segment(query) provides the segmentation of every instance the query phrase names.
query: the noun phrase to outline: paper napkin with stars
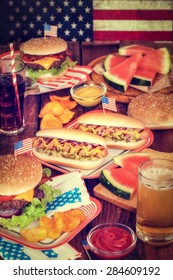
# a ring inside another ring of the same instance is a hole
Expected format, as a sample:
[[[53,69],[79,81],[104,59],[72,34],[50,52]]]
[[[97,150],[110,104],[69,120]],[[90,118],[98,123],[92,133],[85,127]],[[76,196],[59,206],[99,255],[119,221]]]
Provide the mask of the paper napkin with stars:
[[[81,172],[77,170],[78,171],[70,172],[70,173],[54,177],[52,181],[51,180],[51,185],[54,186],[60,190],[61,194],[52,202],[47,204],[46,211],[46,215],[49,216],[53,215],[54,212],[57,211],[63,212],[72,209],[76,208],[90,204],[90,198],[89,194],[85,185],[85,182],[83,181]]]
[[[8,240],[1,237],[0,238],[0,254],[4,260],[72,260],[81,257],[81,253],[80,253],[68,243],[62,245],[58,247],[54,248],[50,250],[39,250],[30,248],[14,242]]]

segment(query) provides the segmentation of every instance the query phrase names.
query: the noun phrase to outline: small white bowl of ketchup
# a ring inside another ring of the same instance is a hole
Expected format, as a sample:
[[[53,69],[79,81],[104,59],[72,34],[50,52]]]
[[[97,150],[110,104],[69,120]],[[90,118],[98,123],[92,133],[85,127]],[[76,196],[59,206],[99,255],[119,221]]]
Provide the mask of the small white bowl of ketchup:
[[[70,90],[71,96],[77,103],[85,107],[90,107],[98,105],[101,101],[103,96],[106,94],[107,88],[103,83],[99,83],[92,81],[80,82],[72,87]]]
[[[118,223],[104,223],[96,226],[92,229],[90,231],[87,236],[87,240],[90,250],[100,259],[110,260],[117,259],[122,259],[124,258],[133,251],[136,245],[137,238],[136,235],[132,229],[126,225]]]

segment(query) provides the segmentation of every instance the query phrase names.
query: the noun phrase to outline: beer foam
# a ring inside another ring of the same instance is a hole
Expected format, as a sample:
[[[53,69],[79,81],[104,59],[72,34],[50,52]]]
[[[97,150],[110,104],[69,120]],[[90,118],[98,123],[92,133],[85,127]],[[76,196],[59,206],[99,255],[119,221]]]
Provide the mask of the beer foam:
[[[169,188],[171,185],[173,188],[173,170],[168,168],[159,167],[155,167],[151,166],[143,170],[142,171],[142,181],[145,183],[143,184],[151,185],[149,186],[156,188],[154,187],[165,188]]]

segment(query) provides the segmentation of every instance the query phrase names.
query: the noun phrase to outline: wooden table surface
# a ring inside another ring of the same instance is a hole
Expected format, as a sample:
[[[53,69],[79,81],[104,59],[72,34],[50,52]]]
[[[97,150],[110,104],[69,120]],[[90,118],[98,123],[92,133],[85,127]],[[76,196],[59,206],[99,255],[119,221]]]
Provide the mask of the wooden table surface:
[[[16,136],[8,136],[0,135],[0,155],[14,153],[13,149],[14,143],[28,137],[33,137],[39,129],[40,121],[38,117],[39,111],[48,100],[51,93],[46,93],[38,95],[28,95],[25,99],[25,120],[26,122],[24,131],[20,134]],[[70,241],[70,244],[74,246],[82,255],[81,259],[86,259],[88,258],[81,244],[81,240],[85,238],[89,230],[96,225],[103,222],[116,222],[123,223],[130,226],[131,228],[135,230],[136,214],[98,198],[97,199],[101,202],[102,208],[101,213]],[[145,244],[138,239],[136,249],[125,259],[138,260],[165,260],[163,259],[172,260],[173,258],[173,244],[168,246],[160,247],[156,247]],[[168,130],[157,130],[153,131],[154,137],[154,141],[150,147],[151,148],[159,151],[168,152],[173,152],[173,129]],[[112,43],[110,44],[102,44],[100,49],[98,44],[95,45],[91,44],[84,44],[83,55],[82,60],[84,65],[96,57],[104,54],[104,48],[106,53],[113,52],[113,47]],[[93,188],[99,183],[99,179],[85,179],[86,185],[91,196],[93,196]],[[126,114],[127,110],[127,104],[117,103],[117,109],[119,113]],[[75,109],[74,119],[86,111],[82,106],[78,105]],[[69,95],[69,89],[64,89],[53,93],[60,96]],[[99,105],[86,110],[101,109],[101,103]],[[88,61],[88,55],[91,55],[92,59]],[[54,174],[59,174],[59,172],[54,170]],[[96,256],[91,255],[94,260]],[[115,49],[117,46],[115,43]]]

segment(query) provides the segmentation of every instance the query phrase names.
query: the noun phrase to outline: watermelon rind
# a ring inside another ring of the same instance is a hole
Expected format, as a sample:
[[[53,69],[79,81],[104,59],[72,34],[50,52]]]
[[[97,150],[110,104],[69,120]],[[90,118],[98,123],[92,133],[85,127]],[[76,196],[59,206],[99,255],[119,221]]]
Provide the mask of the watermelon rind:
[[[128,86],[128,83],[127,85],[126,81],[123,80],[118,78],[118,76],[112,75],[107,71],[105,72],[104,73],[104,77],[107,84],[117,90],[121,92],[125,92]]]
[[[131,85],[148,86],[146,87],[151,86],[151,80],[144,79],[143,77],[133,77],[131,81]]]
[[[165,57],[164,61],[165,60],[164,66],[161,72],[164,74],[166,74],[170,72],[171,68],[171,59],[170,54],[167,48],[161,48],[161,49],[164,53]]]
[[[105,59],[103,63],[103,68],[104,66],[105,71],[107,71],[111,69],[113,67],[124,61],[126,58],[117,54],[108,54]]]
[[[132,45],[124,46],[119,48],[118,51],[119,54],[125,56],[123,55],[128,56],[129,56],[133,55],[137,53],[146,54],[151,52],[155,50],[154,48],[149,47],[141,45],[134,44]]]
[[[125,199],[129,200],[131,196],[131,193],[129,192],[127,192],[121,189],[121,186],[114,185],[114,184],[115,183],[111,182],[110,173],[109,175],[109,170],[103,170],[105,171],[101,171],[99,178],[100,181],[103,186],[105,187],[115,195],[116,195]]]
[[[167,74],[170,72],[171,68],[171,59],[170,54],[167,48],[165,47],[158,49],[151,53],[145,55],[141,60],[139,64],[139,67],[147,70],[156,72],[162,74]],[[160,66],[159,64],[160,61]]]
[[[153,82],[156,75],[156,72],[154,72],[138,68],[131,81],[131,84],[134,85],[147,86],[151,86]]]
[[[115,195],[117,196],[125,199],[128,200],[130,199],[134,191],[134,190],[129,188],[126,186],[122,185],[116,181],[114,180],[116,179],[111,176],[111,171],[107,169],[103,170],[102,170],[100,174],[99,179],[102,185],[108,189],[111,192]],[[131,174],[134,176],[136,175]]]
[[[122,92],[125,92],[127,89],[129,85],[131,80],[135,73],[138,67],[139,63],[142,58],[142,54],[137,54],[133,56],[132,56],[129,58],[125,59],[125,60],[109,70],[104,72],[103,75],[107,83],[114,88]]]

